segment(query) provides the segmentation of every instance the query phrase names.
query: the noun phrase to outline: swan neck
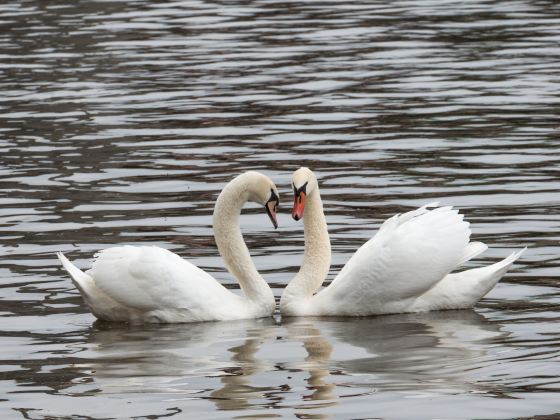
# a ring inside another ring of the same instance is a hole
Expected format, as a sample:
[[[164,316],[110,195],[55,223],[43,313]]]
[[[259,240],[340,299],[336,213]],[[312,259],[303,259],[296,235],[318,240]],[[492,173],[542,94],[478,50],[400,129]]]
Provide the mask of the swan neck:
[[[305,244],[303,262],[299,271],[294,278],[290,281],[283,294],[281,303],[288,304],[290,301],[299,300],[312,297],[321,286],[327,275],[330,267],[331,257],[331,253],[330,240],[329,236],[321,198],[318,187],[307,197],[303,219]]]
[[[274,296],[269,286],[256,269],[242,235],[239,225],[239,218],[244,204],[248,201],[250,193],[250,183],[241,176],[231,181],[221,192],[216,202],[213,215],[213,227],[216,244],[228,270],[236,279],[240,285],[245,295],[249,300],[274,306]]]

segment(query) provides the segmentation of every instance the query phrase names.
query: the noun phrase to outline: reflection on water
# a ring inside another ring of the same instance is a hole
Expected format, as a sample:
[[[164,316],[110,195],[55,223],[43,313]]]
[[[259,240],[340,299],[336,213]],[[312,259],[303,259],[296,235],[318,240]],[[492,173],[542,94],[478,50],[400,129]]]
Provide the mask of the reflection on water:
[[[525,0],[316,2],[159,0],[116,1],[6,0],[0,6],[0,340],[0,416],[39,419],[76,416],[82,418],[156,418],[194,416],[215,417],[394,418],[510,418],[558,413],[558,292],[560,216],[558,201],[558,149],[560,4],[552,0]],[[472,268],[505,257],[513,248],[530,247],[514,270],[474,311],[350,320],[328,319],[263,320],[235,323],[137,328],[96,324],[53,255],[60,250],[85,268],[94,252],[111,244],[148,243],[169,248],[209,271],[229,287],[235,287],[215,249],[210,225],[213,202],[224,183],[245,169],[259,169],[276,180],[281,196],[280,228],[272,233],[263,210],[252,207],[240,218],[252,256],[277,296],[301,263],[302,226],[289,219],[290,173],[300,165],[309,165],[319,176],[333,247],[333,275],[386,217],[434,200],[459,206],[472,224],[473,235],[492,247],[481,259],[467,263]]]
[[[509,398],[508,408],[525,413],[526,403],[517,396],[527,391],[519,384],[527,380],[526,371],[537,368],[532,385],[543,393],[552,392],[560,371],[548,365],[545,379],[540,361],[559,356],[557,349],[544,351],[546,344],[526,352],[506,325],[469,310],[438,313],[355,319],[335,318],[295,318],[279,323],[272,319],[181,325],[135,327],[97,323],[81,333],[83,339],[67,343],[63,354],[49,353],[38,360],[40,368],[20,374],[19,385],[55,396],[62,404],[38,410],[41,414],[70,415],[72,407],[81,406],[74,397],[93,397],[97,415],[136,410],[141,401],[157,399],[157,407],[165,407],[169,414],[187,412],[192,406],[199,410],[218,410],[230,413],[224,416],[254,415],[260,418],[272,418],[292,413],[305,418],[332,418],[342,411],[356,416],[379,415],[389,411],[404,419],[412,408],[422,418],[445,412],[471,410],[473,402],[484,396],[477,404],[480,411],[501,409],[501,398]],[[443,406],[425,406],[425,398],[441,399]],[[356,400],[356,406],[344,406],[347,398]],[[446,397],[454,402],[446,408]],[[403,408],[402,398],[410,399]],[[150,413],[157,418],[163,414]],[[36,344],[48,347],[49,343]]]

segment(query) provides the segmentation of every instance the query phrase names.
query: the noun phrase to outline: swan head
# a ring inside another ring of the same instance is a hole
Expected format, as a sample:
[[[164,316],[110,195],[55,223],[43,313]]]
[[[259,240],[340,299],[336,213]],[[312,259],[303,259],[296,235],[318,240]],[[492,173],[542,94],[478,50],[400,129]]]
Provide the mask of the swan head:
[[[317,188],[317,180],[313,172],[308,168],[302,167],[295,171],[292,177],[292,185],[294,193],[294,202],[292,214],[292,217],[297,221],[303,218],[306,197],[313,193]]]
[[[264,206],[267,213],[271,221],[276,229],[278,226],[277,219],[277,215],[276,215],[279,203],[279,196],[277,188],[271,179],[261,173],[254,171],[250,171],[245,174],[250,178],[248,185],[249,185],[248,191],[249,195],[248,200]]]

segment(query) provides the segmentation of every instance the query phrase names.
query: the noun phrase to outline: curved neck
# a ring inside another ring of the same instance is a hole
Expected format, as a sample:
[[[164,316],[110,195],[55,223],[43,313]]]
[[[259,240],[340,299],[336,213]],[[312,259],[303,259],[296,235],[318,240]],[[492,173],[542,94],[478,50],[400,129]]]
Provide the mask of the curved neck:
[[[238,281],[246,297],[252,301],[274,305],[274,296],[269,286],[258,272],[252,260],[248,249],[243,239],[239,225],[239,217],[242,209],[249,197],[249,183],[244,177],[240,176],[231,181],[221,192],[216,202],[213,215],[213,227],[216,244],[228,270]]]
[[[326,220],[324,215],[322,201],[317,187],[306,199],[304,215],[303,219],[305,244],[303,262],[299,271],[287,286],[282,296],[282,300],[286,301],[312,297],[320,287],[327,275],[330,267],[331,257],[331,249]]]

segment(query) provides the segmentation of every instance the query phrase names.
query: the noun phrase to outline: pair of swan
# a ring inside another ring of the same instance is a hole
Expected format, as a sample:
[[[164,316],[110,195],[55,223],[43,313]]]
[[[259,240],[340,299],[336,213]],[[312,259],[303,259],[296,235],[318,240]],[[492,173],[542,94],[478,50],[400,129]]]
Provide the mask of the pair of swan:
[[[280,313],[289,316],[358,316],[451,309],[469,308],[490,291],[521,254],[522,250],[493,265],[454,273],[450,271],[486,250],[487,246],[480,242],[469,242],[469,225],[458,212],[450,207],[438,207],[436,203],[393,217],[384,222],[376,235],[360,247],[329,286],[318,292],[329,270],[331,254],[329,237],[317,180],[312,171],[301,167],[293,175],[294,198],[293,217],[297,220],[304,218],[305,246],[303,263],[299,271],[286,288],[280,300]],[[207,273],[173,253],[162,248],[146,246],[123,246],[105,249],[97,254],[91,269],[84,273],[59,252],[58,257],[94,315],[100,319],[138,323],[170,323],[227,320],[266,317],[274,314],[275,300],[271,289],[256,269],[241,235],[238,218],[246,201],[262,204],[276,228],[276,213],[279,200],[276,186],[269,178],[255,171],[249,171],[233,179],[220,193],[214,209],[213,224],[216,243],[227,268],[239,282],[244,296],[233,294]]]

